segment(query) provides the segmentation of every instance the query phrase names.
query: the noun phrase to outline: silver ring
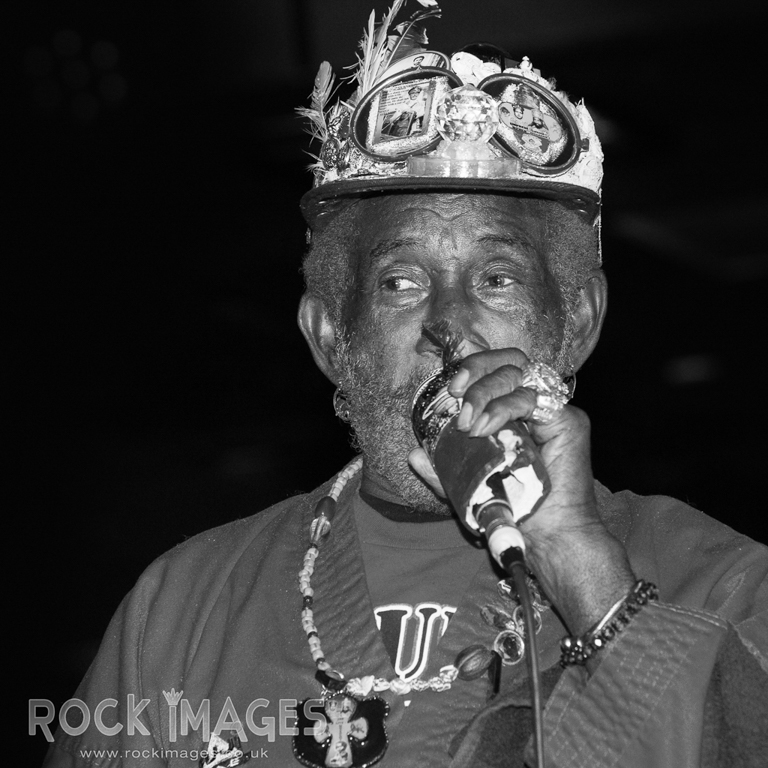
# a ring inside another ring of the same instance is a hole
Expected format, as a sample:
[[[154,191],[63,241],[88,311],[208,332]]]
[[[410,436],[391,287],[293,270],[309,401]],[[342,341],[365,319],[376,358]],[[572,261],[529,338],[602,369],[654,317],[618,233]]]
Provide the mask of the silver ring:
[[[534,390],[536,394],[536,405],[530,419],[538,424],[546,424],[552,421],[562,410],[569,399],[569,390],[555,370],[538,360],[530,360],[523,369],[523,377],[521,386]]]

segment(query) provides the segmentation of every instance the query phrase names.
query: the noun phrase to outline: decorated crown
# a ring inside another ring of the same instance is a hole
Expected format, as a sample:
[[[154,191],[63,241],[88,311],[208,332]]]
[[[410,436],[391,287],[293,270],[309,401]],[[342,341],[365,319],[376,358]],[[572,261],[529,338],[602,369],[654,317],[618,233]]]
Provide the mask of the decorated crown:
[[[442,14],[435,0],[417,0],[422,7],[406,21],[395,26],[393,22],[407,0],[395,0],[378,24],[372,11],[350,80],[358,85],[350,97],[330,103],[335,90],[335,77],[329,62],[321,63],[308,107],[297,110],[310,121],[310,134],[321,144],[312,166],[314,186],[300,202],[306,219],[313,228],[344,199],[381,191],[460,189],[507,192],[559,200],[594,221],[599,211],[603,156],[592,118],[582,102],[574,104],[535,68],[526,56],[519,63],[498,47],[483,43],[469,45],[450,56],[430,49],[422,22]]]

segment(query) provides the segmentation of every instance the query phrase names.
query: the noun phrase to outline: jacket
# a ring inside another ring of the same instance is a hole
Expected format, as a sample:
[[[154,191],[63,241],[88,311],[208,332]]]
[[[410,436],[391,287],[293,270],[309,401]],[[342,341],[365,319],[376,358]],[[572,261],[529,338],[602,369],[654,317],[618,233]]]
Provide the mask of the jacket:
[[[76,694],[91,720],[76,736],[59,731],[46,767],[189,766],[196,762],[211,730],[239,733],[245,750],[272,766],[297,766],[291,747],[291,716],[296,703],[321,693],[302,627],[298,578],[316,503],[328,490],[328,483],[312,493],[292,498],[254,516],[214,529],[186,541],[153,563],[117,610],[97,656]],[[547,766],[725,766],[759,764],[768,752],[764,727],[768,719],[768,549],[676,500],[611,492],[597,485],[599,511],[608,528],[625,544],[635,573],[659,585],[661,602],[643,609],[624,632],[603,651],[599,667],[589,679],[581,667],[559,672],[559,640],[567,632],[554,611],[545,611],[538,642],[548,697],[545,717]],[[488,680],[456,681],[449,691],[416,693],[408,699],[387,692],[389,745],[382,768],[517,766],[530,759],[530,713],[524,664],[504,668],[499,695],[489,700]],[[315,620],[328,661],[349,678],[370,675],[391,679],[395,673],[375,625],[350,500],[359,485],[353,480],[341,495],[331,534],[320,550],[313,577]],[[498,576],[489,566],[469,584],[424,676],[432,676],[471,643],[491,644],[495,631],[479,619],[479,607],[495,599]]]

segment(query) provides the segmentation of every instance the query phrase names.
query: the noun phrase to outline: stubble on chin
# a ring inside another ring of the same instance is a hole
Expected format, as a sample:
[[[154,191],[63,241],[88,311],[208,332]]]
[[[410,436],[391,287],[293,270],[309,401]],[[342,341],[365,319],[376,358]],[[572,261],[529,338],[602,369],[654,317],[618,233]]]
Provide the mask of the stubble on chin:
[[[440,365],[438,360],[417,367],[402,381],[395,380],[391,371],[382,363],[383,355],[378,354],[377,343],[363,351],[358,349],[353,352],[348,337],[343,337],[337,348],[340,376],[339,385],[346,397],[350,414],[350,425],[353,430],[355,444],[364,456],[367,471],[372,471],[389,483],[393,492],[401,497],[406,505],[417,511],[450,515],[450,510],[445,501],[437,496],[410,467],[407,458],[410,451],[418,445],[411,423],[411,405],[413,396],[420,382]]]

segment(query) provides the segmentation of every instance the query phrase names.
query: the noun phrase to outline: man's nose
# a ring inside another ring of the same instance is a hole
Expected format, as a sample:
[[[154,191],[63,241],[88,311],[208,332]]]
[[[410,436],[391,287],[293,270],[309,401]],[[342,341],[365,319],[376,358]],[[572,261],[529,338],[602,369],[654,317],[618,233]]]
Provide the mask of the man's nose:
[[[462,357],[491,347],[479,329],[479,313],[472,300],[462,286],[446,286],[436,291],[431,300],[427,317],[423,324],[429,329],[447,327],[453,333],[459,335],[462,340],[459,350],[459,356]],[[438,348],[423,332],[417,346],[417,351],[421,354],[441,354]]]

